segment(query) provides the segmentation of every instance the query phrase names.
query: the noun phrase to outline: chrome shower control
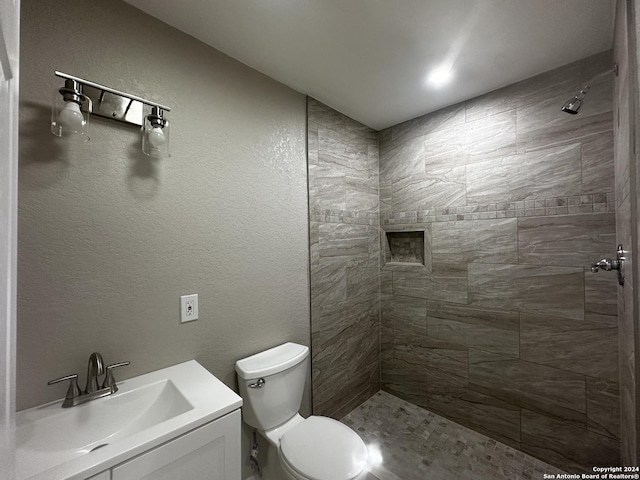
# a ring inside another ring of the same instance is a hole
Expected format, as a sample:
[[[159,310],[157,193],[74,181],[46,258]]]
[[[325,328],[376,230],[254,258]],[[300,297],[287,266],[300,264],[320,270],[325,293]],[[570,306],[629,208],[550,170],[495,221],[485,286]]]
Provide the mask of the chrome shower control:
[[[619,243],[617,250],[617,259],[613,260],[607,259],[603,259],[596,263],[591,266],[591,272],[596,273],[601,269],[605,271],[617,270],[618,281],[620,285],[624,285],[624,276],[623,265],[625,260],[623,246]]]

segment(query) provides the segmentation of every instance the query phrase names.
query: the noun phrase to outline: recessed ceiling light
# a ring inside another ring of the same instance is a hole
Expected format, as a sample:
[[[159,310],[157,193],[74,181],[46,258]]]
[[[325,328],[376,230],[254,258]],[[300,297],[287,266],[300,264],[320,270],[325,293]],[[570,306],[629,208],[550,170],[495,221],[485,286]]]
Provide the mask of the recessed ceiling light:
[[[441,65],[431,71],[429,75],[427,80],[429,84],[435,87],[441,87],[451,82],[453,75],[451,66],[447,65]]]

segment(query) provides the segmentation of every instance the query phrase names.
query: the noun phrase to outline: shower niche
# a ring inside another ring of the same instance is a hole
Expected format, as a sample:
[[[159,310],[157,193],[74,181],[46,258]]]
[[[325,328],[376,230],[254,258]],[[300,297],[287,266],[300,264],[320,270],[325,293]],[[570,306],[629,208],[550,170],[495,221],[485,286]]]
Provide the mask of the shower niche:
[[[430,264],[430,256],[428,234],[425,230],[403,230],[399,231],[384,231],[382,236],[384,259],[384,264],[383,269],[408,270],[429,270]]]

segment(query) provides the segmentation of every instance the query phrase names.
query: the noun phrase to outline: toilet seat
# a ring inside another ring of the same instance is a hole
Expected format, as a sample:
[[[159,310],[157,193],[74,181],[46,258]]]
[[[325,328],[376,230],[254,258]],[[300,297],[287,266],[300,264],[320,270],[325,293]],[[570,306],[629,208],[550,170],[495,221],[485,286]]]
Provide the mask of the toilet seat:
[[[297,425],[282,436],[280,443],[279,454],[284,467],[302,479],[315,480],[351,480],[360,474],[365,468],[368,456],[366,446],[360,437],[351,429],[342,423],[327,417],[311,416]]]

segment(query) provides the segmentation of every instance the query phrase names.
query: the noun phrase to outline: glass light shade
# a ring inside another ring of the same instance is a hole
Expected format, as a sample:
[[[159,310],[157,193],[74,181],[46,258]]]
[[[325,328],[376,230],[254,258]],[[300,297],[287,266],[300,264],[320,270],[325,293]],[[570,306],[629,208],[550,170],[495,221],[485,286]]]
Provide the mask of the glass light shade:
[[[144,121],[142,128],[142,150],[145,155],[157,158],[166,158],[170,157],[170,122],[166,119],[162,118],[161,124],[153,115],[146,115]]]
[[[90,112],[81,110],[81,105],[73,101],[65,101],[62,95],[56,90],[52,104],[51,127],[51,132],[55,135],[72,141],[85,142],[89,141],[89,124]]]

